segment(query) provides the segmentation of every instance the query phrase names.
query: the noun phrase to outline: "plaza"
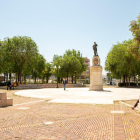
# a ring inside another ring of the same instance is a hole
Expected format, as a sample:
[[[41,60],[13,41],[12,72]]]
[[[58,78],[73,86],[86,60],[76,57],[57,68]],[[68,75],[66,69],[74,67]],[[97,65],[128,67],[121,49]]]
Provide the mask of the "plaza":
[[[0,119],[0,139],[5,140],[9,140],[13,139],[22,140],[26,139],[31,140],[31,139],[36,140],[87,140],[128,140],[132,139],[137,140],[140,138],[140,126],[139,128],[140,120],[140,115],[137,110],[132,110],[131,108],[135,103],[139,96],[139,89],[135,88],[104,88],[104,91],[88,91],[88,88],[67,88],[65,92],[62,88],[55,88],[51,89],[22,90],[12,91],[0,90],[0,92],[7,92],[7,98],[13,98],[14,106],[2,107],[0,108],[1,112]]]
[[[75,0],[40,0],[31,1],[27,0],[21,1],[16,0],[10,1],[1,1],[0,52],[0,140],[140,140],[140,46],[140,1],[115,1]]]
[[[37,89],[23,90],[13,93],[16,95],[27,97],[39,98],[49,100],[48,102],[57,103],[73,103],[77,104],[77,103],[96,104],[113,104],[113,101],[120,100],[125,100],[138,99],[140,94],[140,93],[139,89],[135,88],[104,88],[104,90],[102,91],[89,91],[89,88],[66,88],[66,90],[65,90],[62,88],[50,88],[46,89]]]

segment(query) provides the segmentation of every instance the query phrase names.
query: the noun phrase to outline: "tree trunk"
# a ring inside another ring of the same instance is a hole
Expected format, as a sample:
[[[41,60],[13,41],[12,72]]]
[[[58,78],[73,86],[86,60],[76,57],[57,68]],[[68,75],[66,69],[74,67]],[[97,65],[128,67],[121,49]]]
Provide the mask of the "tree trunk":
[[[72,80],[72,85],[73,83],[73,75],[71,76]]]
[[[68,71],[67,73],[67,84],[68,82]]]
[[[130,76],[131,68],[130,66],[129,75],[129,88],[130,86]]]
[[[36,75],[35,77],[35,85],[36,83]]]
[[[8,73],[6,73],[7,77],[6,80],[7,78],[6,82],[6,86],[7,86],[8,78]]]
[[[42,76],[42,85],[44,82],[44,80]]]
[[[125,75],[123,75],[123,84],[125,87]]]
[[[129,71],[129,88],[130,86],[130,69]]]
[[[126,87],[127,85],[127,74],[126,76]]]
[[[17,83],[17,72],[16,74],[16,85]]]
[[[11,74],[10,72],[9,76],[10,82],[11,80]]]
[[[130,73],[129,75],[129,88],[130,86]]]
[[[20,80],[20,76],[18,72],[18,83]]]
[[[24,76],[24,84],[26,84],[26,76]]]
[[[76,71],[75,73],[75,85],[76,83]]]
[[[21,83],[21,72],[19,72],[19,73],[20,85]]]
[[[4,82],[5,80],[5,72],[4,74]]]

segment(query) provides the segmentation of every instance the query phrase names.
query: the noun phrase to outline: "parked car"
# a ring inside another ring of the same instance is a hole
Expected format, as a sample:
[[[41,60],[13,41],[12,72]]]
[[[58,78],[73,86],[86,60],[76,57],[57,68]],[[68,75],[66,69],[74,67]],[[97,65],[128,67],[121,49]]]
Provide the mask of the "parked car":
[[[107,85],[110,85],[110,83],[107,83]]]
[[[113,82],[112,85],[116,85],[116,82]]]
[[[2,81],[0,84],[0,86],[6,86],[6,81]]]

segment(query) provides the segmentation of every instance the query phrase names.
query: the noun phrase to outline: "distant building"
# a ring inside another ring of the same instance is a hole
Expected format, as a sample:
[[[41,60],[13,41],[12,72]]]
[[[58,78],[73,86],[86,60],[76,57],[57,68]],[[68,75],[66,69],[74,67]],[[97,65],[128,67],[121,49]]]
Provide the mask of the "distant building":
[[[78,83],[82,83],[82,81],[81,80],[83,80],[83,79],[86,80],[87,79],[89,84],[89,79],[90,79],[90,59],[87,58],[87,57],[83,57],[86,60],[84,62],[85,65],[86,65],[86,71],[83,72],[83,71],[80,77],[78,77],[77,81],[78,80]],[[68,83],[72,83],[72,78],[71,77],[68,77]],[[80,79],[82,79],[80,80]],[[75,78],[74,78],[75,79]],[[74,82],[74,81],[73,81]]]

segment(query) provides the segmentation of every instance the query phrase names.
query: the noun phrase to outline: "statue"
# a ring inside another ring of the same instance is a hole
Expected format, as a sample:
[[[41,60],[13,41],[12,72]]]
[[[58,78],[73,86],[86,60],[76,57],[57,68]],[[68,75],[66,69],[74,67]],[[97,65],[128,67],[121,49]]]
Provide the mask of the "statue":
[[[94,56],[98,56],[97,51],[97,46],[98,46],[95,41],[93,47],[92,45],[94,52]]]

